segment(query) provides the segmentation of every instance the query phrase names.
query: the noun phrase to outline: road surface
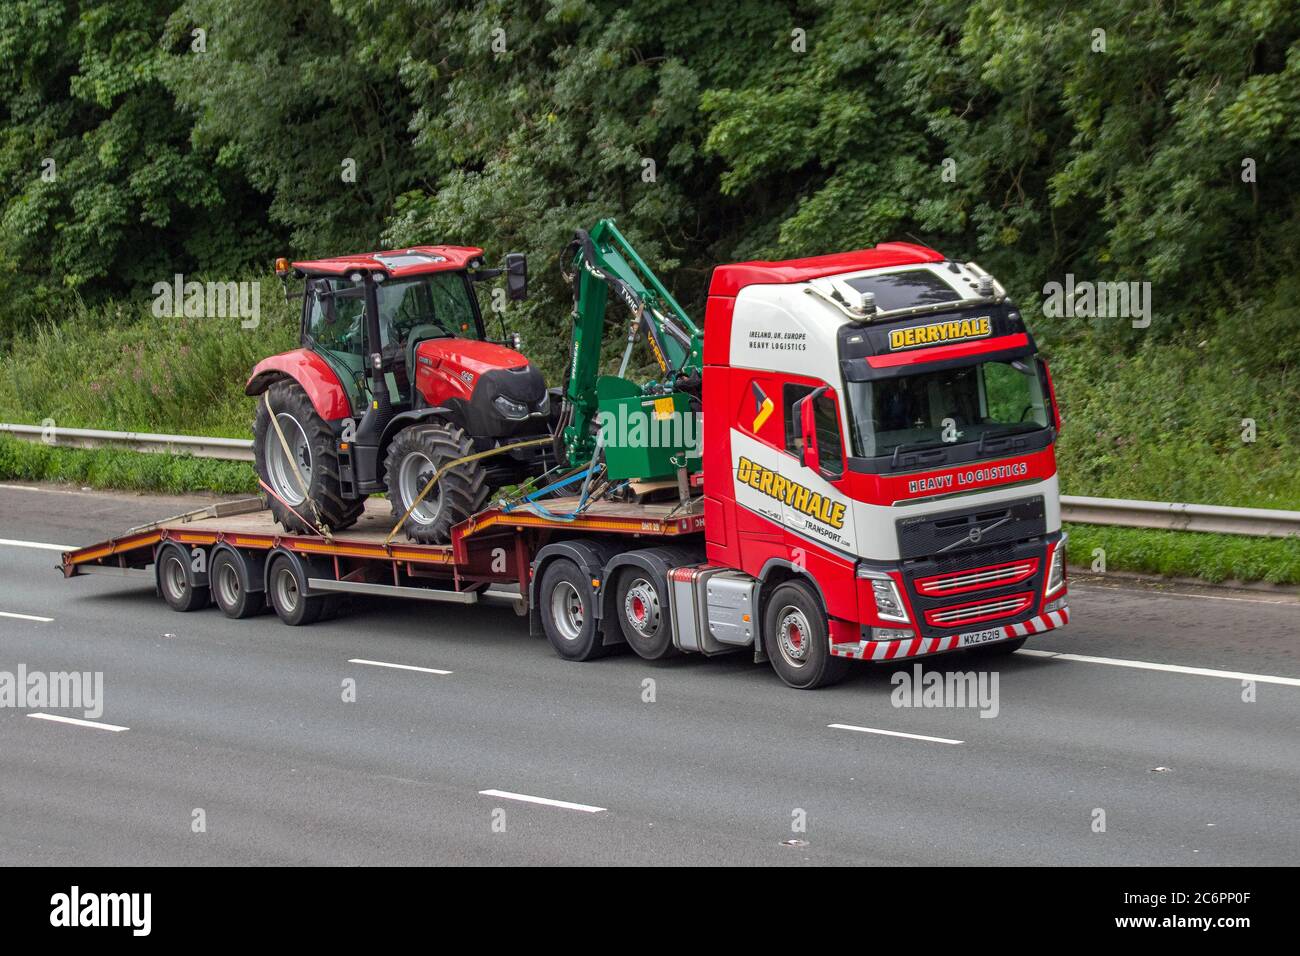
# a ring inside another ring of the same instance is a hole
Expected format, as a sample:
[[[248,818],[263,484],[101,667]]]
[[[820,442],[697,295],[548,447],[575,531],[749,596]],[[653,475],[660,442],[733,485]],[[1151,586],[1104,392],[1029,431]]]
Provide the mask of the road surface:
[[[229,864],[1298,864],[1300,745],[1300,602],[1244,593],[1159,594],[1091,582],[1071,588],[1072,624],[993,664],[960,654],[926,665],[942,674],[982,670],[999,678],[996,717],[972,707],[900,708],[891,703],[893,667],[858,665],[843,685],[813,693],[788,690],[766,666],[733,657],[648,663],[626,653],[589,664],[564,663],[507,608],[361,602],[345,616],[305,628],[286,628],[272,615],[231,622],[214,609],[184,615],[171,612],[145,583],[105,577],[60,578],[57,551],[12,542],[78,546],[195,505],[190,500],[0,486],[0,568],[0,672],[102,671],[105,707],[92,726],[31,718],[32,710],[0,707],[0,865]]]

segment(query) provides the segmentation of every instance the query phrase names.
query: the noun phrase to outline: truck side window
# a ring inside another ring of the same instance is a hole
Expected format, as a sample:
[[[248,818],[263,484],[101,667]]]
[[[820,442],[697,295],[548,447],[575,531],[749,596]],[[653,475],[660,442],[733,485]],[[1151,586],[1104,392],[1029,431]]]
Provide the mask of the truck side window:
[[[817,432],[816,437],[821,468],[828,476],[837,477],[843,474],[843,448],[835,402],[831,394],[827,391],[816,400],[814,411]],[[801,440],[800,425],[795,408],[796,402],[815,391],[814,387],[787,383],[783,388],[783,403],[785,422],[785,450],[797,458],[801,457]]]

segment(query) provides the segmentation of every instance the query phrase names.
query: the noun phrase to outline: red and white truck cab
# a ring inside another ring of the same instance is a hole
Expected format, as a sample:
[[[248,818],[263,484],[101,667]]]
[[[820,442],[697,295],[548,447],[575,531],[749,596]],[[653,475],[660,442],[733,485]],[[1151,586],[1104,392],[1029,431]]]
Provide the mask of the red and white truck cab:
[[[825,665],[804,636],[829,632],[830,656],[880,661],[912,658],[969,647],[1009,653],[1031,636],[1068,622],[1065,554],[1053,444],[1061,426],[1050,376],[1018,309],[995,280],[973,263],[960,264],[925,246],[886,242],[868,250],[778,263],[748,262],[715,268],[707,302],[703,377],[705,530],[708,563],[759,580],[767,601],[782,600],[771,589],[784,580],[814,585],[826,614],[824,623],[799,599],[767,613],[760,626],[777,672],[798,687],[831,681],[797,674],[807,664]]]

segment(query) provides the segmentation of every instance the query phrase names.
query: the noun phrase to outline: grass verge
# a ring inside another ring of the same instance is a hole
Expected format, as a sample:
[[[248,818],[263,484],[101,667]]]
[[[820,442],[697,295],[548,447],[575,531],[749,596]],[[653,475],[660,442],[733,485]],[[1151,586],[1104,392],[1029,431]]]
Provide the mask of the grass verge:
[[[1178,577],[1195,577],[1214,584],[1229,580],[1267,582],[1277,584],[1300,584],[1300,538],[1277,539],[1221,534],[1068,524],[1070,562],[1085,568],[1096,567],[1099,549],[1104,552],[1106,570],[1118,570]]]
[[[180,494],[200,491],[227,494],[256,493],[256,476],[251,463],[197,458],[186,455],[143,453],[110,449],[82,449],[53,447],[0,435],[0,480],[67,482],[89,487]]]

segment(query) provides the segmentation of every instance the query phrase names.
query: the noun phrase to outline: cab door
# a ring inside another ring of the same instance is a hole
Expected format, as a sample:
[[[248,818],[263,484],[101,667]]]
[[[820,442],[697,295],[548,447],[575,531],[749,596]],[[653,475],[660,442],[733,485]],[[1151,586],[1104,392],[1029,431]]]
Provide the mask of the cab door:
[[[853,555],[858,553],[851,499],[847,493],[845,477],[845,446],[842,435],[839,399],[835,391],[823,383],[804,383],[786,382],[782,388],[782,407],[785,426],[785,453],[782,457],[784,524],[793,534]],[[810,405],[813,424],[810,440],[805,440],[804,427]]]

